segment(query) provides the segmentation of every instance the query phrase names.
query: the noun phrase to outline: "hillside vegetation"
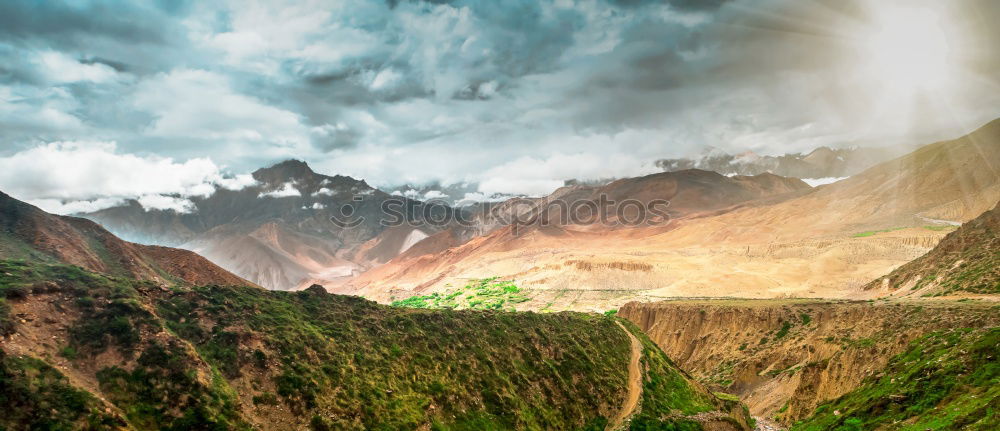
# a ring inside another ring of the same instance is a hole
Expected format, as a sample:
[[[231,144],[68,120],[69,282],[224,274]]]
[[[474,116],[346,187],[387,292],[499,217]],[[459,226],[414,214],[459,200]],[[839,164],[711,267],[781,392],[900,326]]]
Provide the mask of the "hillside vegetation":
[[[995,327],[977,330],[967,329],[931,333],[913,342],[907,351],[895,357],[881,374],[866,380],[862,386],[836,400],[819,406],[814,415],[791,428],[797,431],[890,429],[907,430],[1000,430],[1000,362],[996,361],[1000,353],[1000,328]]]
[[[329,294],[317,287],[300,292],[273,292],[254,287],[170,286],[89,272],[75,266],[0,260],[0,315],[6,336],[3,349],[0,397],[19,407],[18,415],[0,417],[0,425],[8,429],[41,428],[228,429],[442,429],[603,429],[624,401],[630,340],[613,317],[575,313],[543,314],[461,310],[425,310],[384,306],[359,298]],[[716,398],[677,369],[645,336],[644,388],[639,409],[631,426],[635,429],[699,429],[710,422],[714,429],[744,429],[749,420],[739,403]]]
[[[939,296],[961,294],[1000,294],[1000,205],[999,205],[963,225],[943,238],[937,246],[925,255],[896,269],[886,276],[870,283],[866,289],[884,288],[896,292],[916,293],[922,296]]]

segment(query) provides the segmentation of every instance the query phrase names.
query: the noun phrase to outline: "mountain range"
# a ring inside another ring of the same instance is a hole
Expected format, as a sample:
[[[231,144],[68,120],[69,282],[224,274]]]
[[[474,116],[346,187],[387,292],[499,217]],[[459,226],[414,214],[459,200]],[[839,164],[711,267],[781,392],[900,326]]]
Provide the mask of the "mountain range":
[[[210,196],[192,198],[193,208],[189,213],[144,208],[134,200],[124,205],[81,215],[107,227],[114,233],[130,241],[176,247],[193,250],[232,272],[268,289],[287,290],[306,287],[314,283],[334,285],[375,265],[389,260],[418,240],[435,233],[442,228],[433,223],[424,223],[426,217],[447,220],[453,210],[446,206],[387,194],[371,187],[363,181],[343,176],[328,176],[315,173],[303,162],[290,160],[252,173],[256,184],[239,190],[216,189]],[[358,225],[346,228],[330,221],[335,215],[347,222],[359,221]],[[397,214],[386,214],[381,207],[391,200]],[[342,208],[350,204],[354,211],[350,217],[343,217]],[[396,226],[385,226],[390,221],[410,221]]]
[[[802,176],[845,175],[868,163],[870,167],[834,184],[810,187],[798,179],[767,173],[747,176],[692,169],[590,184],[573,182],[545,197],[477,203],[459,208],[387,194],[353,178],[316,174],[303,162],[290,160],[252,173],[257,183],[241,190],[218,189],[206,198],[194,198],[191,213],[144,209],[136,202],[83,215],[129,240],[191,249],[245,279],[270,289],[301,289],[317,282],[335,292],[362,294],[384,301],[465,284],[463,280],[502,277],[539,290],[538,299],[522,307],[543,307],[572,284],[577,291],[600,291],[612,283],[628,294],[594,297],[586,292],[570,309],[614,306],[645,295],[744,295],[770,297],[795,293],[808,296],[864,297],[864,283],[927,251],[953,225],[975,217],[995,204],[1000,195],[997,171],[1000,164],[1000,123],[993,121],[963,138],[928,145],[902,156],[875,163],[900,149],[819,149],[806,155],[759,158],[774,166],[824,166],[825,171],[795,172]],[[638,226],[571,221],[565,209],[585,207],[602,196],[619,202],[630,199],[646,205],[657,199],[669,201],[662,221]],[[360,226],[344,230],[329,220],[350,203],[365,220]],[[399,199],[410,223],[386,227],[382,203]],[[613,268],[635,262],[638,255],[649,270],[629,275]],[[468,223],[426,223],[429,216],[452,220],[457,213]],[[601,259],[592,258],[592,249],[602,249]],[[514,220],[533,222],[526,226],[513,226]],[[787,266],[812,269],[786,271]]]
[[[564,306],[570,309],[597,310],[616,307],[628,301],[675,296],[729,296],[772,297],[785,295],[865,298],[873,292],[862,287],[871,280],[928,251],[955,224],[968,221],[994,206],[1000,197],[1000,121],[994,121],[963,137],[925,146],[904,156],[885,161],[847,179],[815,188],[773,175],[728,178],[717,173],[691,170],[618,181],[594,190],[614,197],[629,196],[640,200],[661,197],[670,200],[670,223],[626,229],[606,229],[599,226],[559,226],[546,229],[522,229],[519,235],[511,235],[511,227],[489,231],[466,242],[430,238],[387,264],[376,267],[350,282],[344,292],[356,292],[383,300],[452,289],[469,279],[499,277],[514,280],[534,291],[533,300],[521,305],[527,309]],[[566,187],[539,202],[594,197],[591,192]],[[725,194],[727,183],[743,181],[741,193]],[[763,179],[769,179],[773,185],[753,194]],[[561,304],[572,291],[570,303]]]
[[[908,146],[831,148],[826,146],[817,148],[806,154],[798,153],[777,156],[759,155],[751,151],[735,154],[730,154],[715,148],[709,148],[697,157],[690,158],[660,159],[655,162],[656,166],[668,172],[690,169],[701,169],[714,171],[726,175],[756,175],[764,173],[771,173],[783,176],[808,179],[833,178],[841,178],[851,176],[879,163],[909,153],[913,148]]]

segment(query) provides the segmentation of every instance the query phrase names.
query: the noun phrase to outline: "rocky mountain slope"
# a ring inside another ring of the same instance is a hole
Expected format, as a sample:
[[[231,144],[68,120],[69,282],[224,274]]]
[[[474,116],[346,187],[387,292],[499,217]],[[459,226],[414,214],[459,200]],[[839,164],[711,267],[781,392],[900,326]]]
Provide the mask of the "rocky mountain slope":
[[[435,233],[443,227],[421,222],[432,216],[437,220],[446,219],[451,210],[448,206],[431,204],[386,194],[350,177],[321,175],[314,172],[303,162],[291,160],[253,172],[256,184],[240,190],[217,189],[206,197],[191,198],[194,208],[188,213],[144,208],[136,202],[83,215],[129,240],[193,250],[232,272],[267,288],[284,290],[304,287],[314,282],[334,285],[376,264],[387,261],[416,241],[405,241],[410,236],[419,239]],[[333,215],[346,222],[361,221],[348,229],[330,222]],[[414,223],[391,229],[381,223],[408,219]],[[381,206],[391,198],[397,202],[392,213],[383,212]],[[341,213],[344,205],[352,205],[353,211],[348,218]]]
[[[858,388],[833,401],[820,405],[812,416],[794,425],[791,430],[814,431],[834,429],[920,429],[988,431],[1000,428],[1000,417],[996,413],[1000,405],[1000,369],[995,358],[1000,354],[1000,327],[978,329],[965,329],[933,332],[911,343],[905,352],[893,358],[885,369],[878,375],[867,378]]]
[[[887,291],[894,295],[942,296],[952,294],[1000,294],[1000,203],[997,206],[974,219],[965,223],[961,227],[945,236],[937,246],[925,255],[896,269],[886,276],[872,282],[865,288],[882,291]]]
[[[767,199],[782,200],[807,191],[810,187],[801,181],[767,174],[751,177],[727,177],[714,172],[692,170],[683,172],[655,174],[643,177],[618,180],[603,186],[570,186],[562,188],[544,198],[511,200],[488,207],[476,215],[473,236],[464,236],[456,231],[432,236],[420,242],[388,264],[368,271],[349,283],[346,290],[386,299],[393,294],[388,287],[409,289],[448,284],[461,285],[463,279],[487,278],[494,275],[524,279],[522,270],[541,265],[521,265],[520,257],[496,259],[499,264],[520,269],[521,274],[511,274],[509,269],[490,269],[483,266],[474,274],[457,273],[463,268],[484,264],[483,259],[491,259],[501,253],[513,252],[528,256],[543,253],[554,244],[574,246],[583,241],[599,242],[604,238],[620,235],[627,237],[638,231],[640,237],[670,230],[670,220],[708,213],[755,200]],[[624,205],[621,213],[615,205],[603,212],[594,210],[602,199],[619,204],[628,200],[639,205]],[[653,208],[662,214],[636,212],[640,206],[645,211],[658,200],[670,203]]]
[[[80,218],[52,215],[0,192],[0,259],[21,259],[75,265],[92,271],[166,284],[178,281],[201,284],[244,285],[248,282],[226,271],[198,255],[189,251],[130,243],[119,239],[92,221]]]

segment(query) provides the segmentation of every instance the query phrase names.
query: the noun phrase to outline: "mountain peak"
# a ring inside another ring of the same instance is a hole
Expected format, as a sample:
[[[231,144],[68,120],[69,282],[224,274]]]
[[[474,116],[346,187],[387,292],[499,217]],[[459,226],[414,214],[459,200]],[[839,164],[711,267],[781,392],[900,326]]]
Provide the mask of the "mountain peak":
[[[288,159],[266,168],[262,168],[254,171],[252,175],[256,180],[267,183],[282,183],[291,180],[298,180],[310,178],[317,174],[310,168],[306,162],[295,159]]]

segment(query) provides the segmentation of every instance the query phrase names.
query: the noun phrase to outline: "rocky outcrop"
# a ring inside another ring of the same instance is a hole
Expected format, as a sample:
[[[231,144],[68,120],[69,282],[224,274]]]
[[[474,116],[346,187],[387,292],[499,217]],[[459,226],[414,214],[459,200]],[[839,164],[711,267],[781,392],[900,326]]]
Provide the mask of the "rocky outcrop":
[[[971,302],[931,301],[909,302],[846,302],[791,300],[694,300],[651,303],[629,303],[620,309],[619,315],[635,323],[685,370],[714,387],[740,396],[754,414],[789,423],[811,414],[819,403],[839,397],[857,387],[865,377],[877,375],[893,356],[905,350],[909,342],[932,331],[949,328],[997,326],[1000,319],[992,305]]]

